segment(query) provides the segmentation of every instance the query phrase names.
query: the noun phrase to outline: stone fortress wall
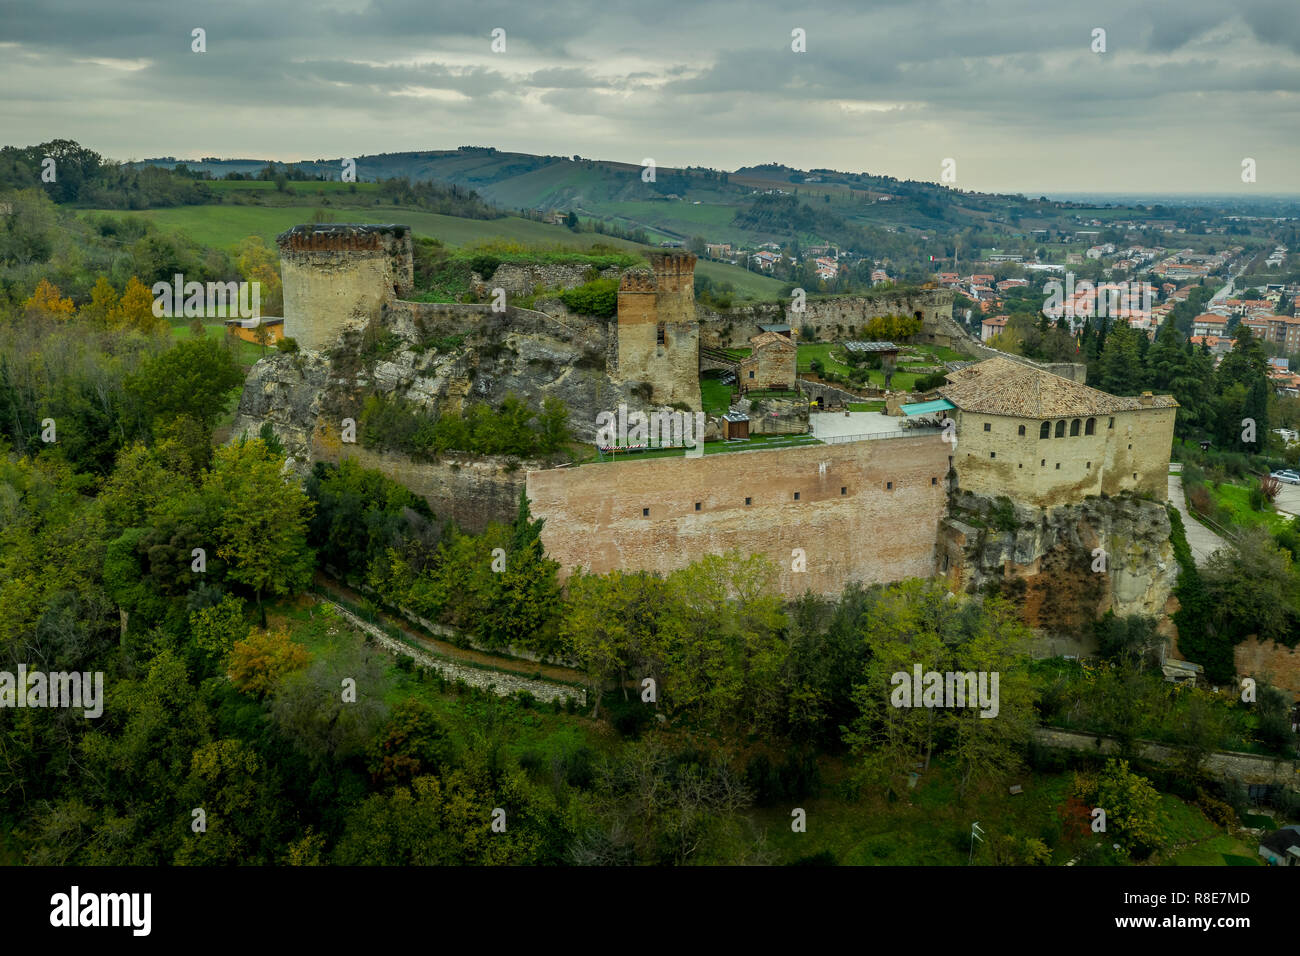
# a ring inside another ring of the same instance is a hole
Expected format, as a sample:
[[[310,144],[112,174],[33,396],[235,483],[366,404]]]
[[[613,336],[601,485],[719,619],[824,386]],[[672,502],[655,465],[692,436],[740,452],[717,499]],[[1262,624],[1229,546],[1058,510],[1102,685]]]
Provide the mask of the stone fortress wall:
[[[765,554],[781,569],[780,590],[791,599],[810,589],[819,595],[838,596],[850,581],[881,582],[934,574],[938,524],[945,513],[948,448],[937,431],[914,437],[747,452],[651,459],[529,471],[526,485],[534,516],[546,518],[541,537],[547,552],[567,573],[578,567],[597,572],[634,568],[666,574],[701,558],[734,549]],[[804,549],[807,571],[793,571],[793,549]]]
[[[546,519],[542,543],[564,569],[672,571],[711,553],[735,549],[769,555],[781,570],[781,593],[837,595],[849,581],[888,581],[935,574],[954,451],[935,434],[822,445],[530,470],[528,463],[450,460],[428,464],[337,443],[332,434],[305,422],[299,438],[313,461],[355,456],[425,496],[437,512],[472,528],[513,518],[519,488],[526,487],[535,515]],[[651,268],[621,273],[617,324],[510,308],[505,322],[570,324],[595,356],[603,345],[607,371],[618,383],[652,389],[651,404],[699,406],[699,344],[746,345],[762,324],[812,325],[823,335],[840,335],[878,315],[919,314],[924,325],[920,340],[979,352],[979,347],[951,318],[951,292],[934,290],[808,300],[805,313],[793,313],[781,304],[750,306],[723,314],[697,309],[693,294],[694,256],[672,253],[651,256]],[[412,286],[411,236],[405,226],[299,226],[279,237],[284,280],[286,333],[312,352],[301,361],[321,362],[342,333],[379,317],[392,328],[419,327],[427,334],[452,334],[491,322],[490,305],[409,303]],[[975,467],[973,459],[960,469],[963,489],[1006,494],[1050,508],[1057,493],[1075,496],[1123,490],[1123,475],[1156,473],[1154,460],[1169,449],[1122,414],[1116,414],[1117,441],[1097,448],[1097,461],[1087,469],[1082,439],[1062,439],[1062,474],[1029,480]],[[244,425],[255,429],[256,407],[310,407],[309,395],[283,401],[277,397],[294,383],[279,373],[255,385],[263,396],[250,404]],[[960,452],[978,456],[985,442],[1016,442],[1021,436],[992,435],[963,427]],[[1075,469],[1120,475],[1092,487]],[[1161,432],[1165,412],[1149,412],[1143,420]],[[793,550],[805,551],[806,572],[792,570]],[[1038,435],[1035,429],[1016,464],[1024,464]],[[1129,490],[1164,496],[1140,482]],[[315,378],[324,387],[324,367]]]

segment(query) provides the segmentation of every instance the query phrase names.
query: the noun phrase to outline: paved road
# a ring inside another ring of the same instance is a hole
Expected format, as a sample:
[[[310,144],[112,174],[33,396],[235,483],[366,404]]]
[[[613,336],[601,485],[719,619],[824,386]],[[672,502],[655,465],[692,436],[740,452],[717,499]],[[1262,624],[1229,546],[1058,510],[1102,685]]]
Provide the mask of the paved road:
[[[1220,536],[1211,531],[1194,518],[1187,510],[1180,475],[1168,475],[1168,498],[1175,506],[1181,514],[1188,544],[1196,564],[1201,567],[1206,563],[1213,552],[1229,545]]]
[[[1300,515],[1300,485],[1282,484],[1274,505],[1278,511],[1294,515]]]

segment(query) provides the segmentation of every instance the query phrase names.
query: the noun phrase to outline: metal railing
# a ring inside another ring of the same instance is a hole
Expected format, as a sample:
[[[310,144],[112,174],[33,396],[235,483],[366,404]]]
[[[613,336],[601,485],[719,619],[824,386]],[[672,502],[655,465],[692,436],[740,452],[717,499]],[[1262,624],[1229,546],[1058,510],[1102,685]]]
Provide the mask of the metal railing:
[[[829,444],[846,443],[866,440],[896,438],[932,434],[938,434],[943,432],[943,428],[933,427],[920,427],[915,428],[851,435],[830,436],[819,438],[822,443]]]

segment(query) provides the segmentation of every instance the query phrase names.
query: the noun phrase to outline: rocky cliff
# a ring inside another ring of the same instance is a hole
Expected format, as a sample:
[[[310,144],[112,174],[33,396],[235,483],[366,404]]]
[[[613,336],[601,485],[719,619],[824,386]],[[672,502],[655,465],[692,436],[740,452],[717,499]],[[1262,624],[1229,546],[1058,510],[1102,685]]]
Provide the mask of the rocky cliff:
[[[991,499],[967,493],[953,494],[948,515],[941,524],[939,570],[946,575],[953,590],[1003,594],[1020,605],[1026,623],[1054,641],[1057,652],[1092,649],[1091,622],[1107,612],[1165,616],[1178,571],[1169,539],[1170,527],[1164,504],[1131,497],[1094,498],[1075,505],[1044,509],[1020,506],[1005,498]]]

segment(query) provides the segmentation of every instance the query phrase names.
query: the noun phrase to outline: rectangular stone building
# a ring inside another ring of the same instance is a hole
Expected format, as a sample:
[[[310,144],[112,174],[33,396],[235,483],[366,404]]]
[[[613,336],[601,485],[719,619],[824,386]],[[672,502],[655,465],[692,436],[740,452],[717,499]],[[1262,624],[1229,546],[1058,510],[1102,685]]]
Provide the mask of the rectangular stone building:
[[[742,391],[753,389],[782,388],[794,388],[797,376],[797,345],[787,336],[777,332],[767,331],[750,338],[751,354],[740,362],[737,379]]]
[[[1140,397],[1115,396],[1039,369],[996,357],[951,374],[939,393],[955,406],[957,444],[951,451],[960,489],[991,497],[1004,495],[1025,504],[1048,507],[1078,502],[1091,495],[1132,492],[1164,501],[1177,404],[1172,396],[1145,393]]]

